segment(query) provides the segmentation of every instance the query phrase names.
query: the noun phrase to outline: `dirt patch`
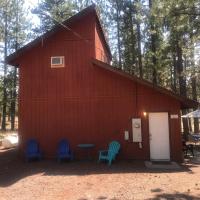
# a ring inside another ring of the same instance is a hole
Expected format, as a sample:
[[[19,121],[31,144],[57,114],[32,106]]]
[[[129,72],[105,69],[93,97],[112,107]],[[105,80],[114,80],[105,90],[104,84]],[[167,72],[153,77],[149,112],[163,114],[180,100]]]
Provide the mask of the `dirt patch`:
[[[180,170],[152,170],[146,169],[143,162],[139,161],[117,161],[110,167],[103,163],[99,164],[95,161],[88,162],[84,161],[77,161],[62,163],[58,163],[54,160],[46,160],[39,162],[34,162],[28,163],[19,157],[16,149],[10,150],[0,150],[0,199],[5,200],[38,200],[64,200],[117,200],[158,199],[162,200],[171,199],[184,200],[189,199],[200,200],[200,165],[194,164],[190,162],[185,163]]]
[[[4,137],[9,136],[7,135],[17,134],[17,131],[0,131],[0,143],[2,141]],[[0,144],[0,146],[1,146],[1,145]]]

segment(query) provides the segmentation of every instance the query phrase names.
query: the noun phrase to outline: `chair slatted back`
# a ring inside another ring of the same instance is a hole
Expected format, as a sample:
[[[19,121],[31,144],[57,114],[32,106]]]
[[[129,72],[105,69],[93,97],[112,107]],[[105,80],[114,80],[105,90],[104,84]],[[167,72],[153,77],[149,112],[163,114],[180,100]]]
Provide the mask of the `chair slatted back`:
[[[109,156],[113,157],[114,156],[119,152],[120,148],[120,143],[116,141],[112,141],[109,145]]]
[[[59,143],[58,148],[58,152],[61,153],[66,153],[70,152],[70,148],[69,143],[66,139],[62,139]]]
[[[39,147],[38,142],[34,139],[30,139],[27,144],[27,153],[35,153],[39,152]]]

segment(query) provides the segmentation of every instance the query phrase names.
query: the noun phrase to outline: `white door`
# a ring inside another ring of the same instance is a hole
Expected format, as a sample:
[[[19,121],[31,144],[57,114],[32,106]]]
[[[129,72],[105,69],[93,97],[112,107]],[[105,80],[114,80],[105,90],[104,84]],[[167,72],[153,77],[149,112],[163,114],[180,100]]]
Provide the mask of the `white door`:
[[[158,113],[149,113],[149,129],[150,149],[150,159],[153,160],[163,161],[166,160],[166,161],[170,160],[170,152],[169,133],[169,126],[168,113],[166,112],[160,112]]]

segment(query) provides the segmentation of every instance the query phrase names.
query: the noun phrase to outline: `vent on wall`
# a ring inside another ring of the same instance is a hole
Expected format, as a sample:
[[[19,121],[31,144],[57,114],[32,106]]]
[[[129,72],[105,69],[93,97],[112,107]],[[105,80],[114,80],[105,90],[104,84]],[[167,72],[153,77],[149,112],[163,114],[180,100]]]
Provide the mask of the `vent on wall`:
[[[51,68],[59,68],[64,67],[64,56],[53,56],[55,57],[51,57]]]

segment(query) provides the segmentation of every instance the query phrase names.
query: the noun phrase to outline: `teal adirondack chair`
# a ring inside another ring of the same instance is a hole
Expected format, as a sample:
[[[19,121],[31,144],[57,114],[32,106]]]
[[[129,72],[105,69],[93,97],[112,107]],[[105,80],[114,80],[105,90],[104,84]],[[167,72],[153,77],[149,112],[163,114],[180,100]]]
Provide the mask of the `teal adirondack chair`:
[[[102,160],[108,160],[108,164],[111,165],[113,160],[115,160],[115,158],[119,151],[120,147],[120,143],[117,141],[112,141],[109,145],[109,146],[108,150],[103,150],[99,151],[99,159],[98,163],[99,162]]]

